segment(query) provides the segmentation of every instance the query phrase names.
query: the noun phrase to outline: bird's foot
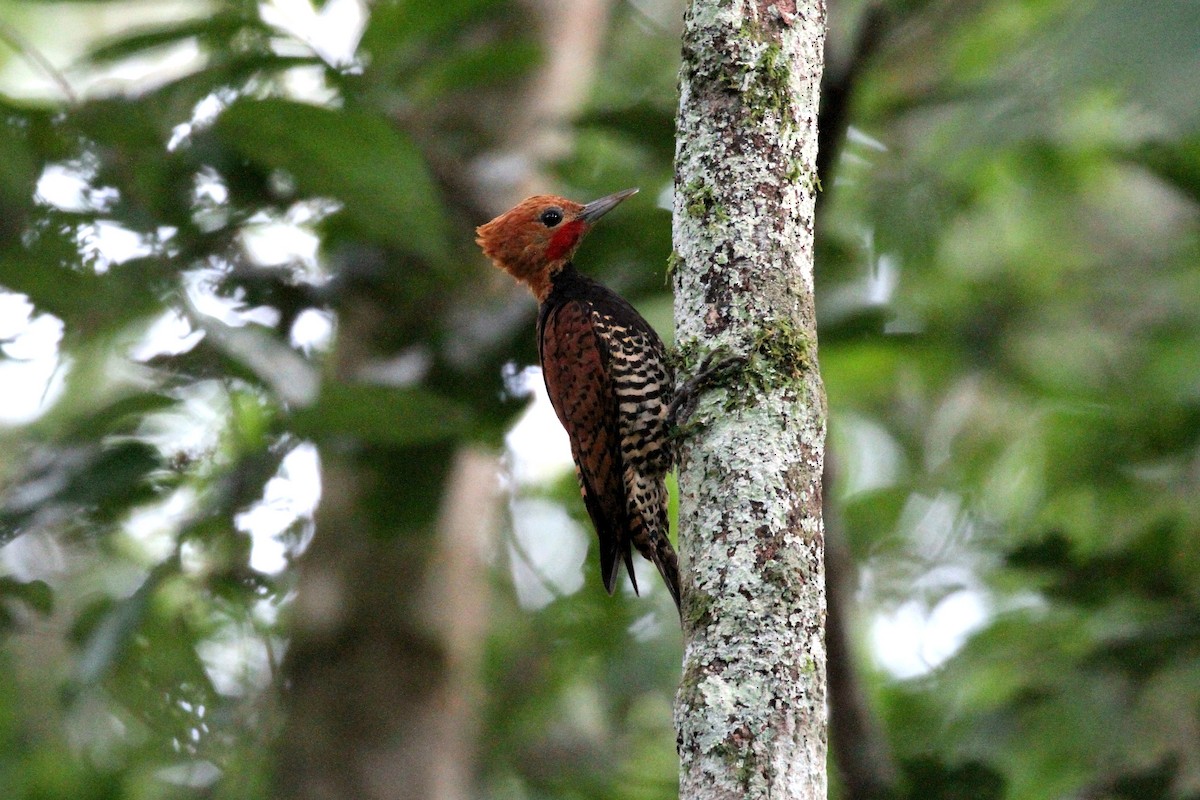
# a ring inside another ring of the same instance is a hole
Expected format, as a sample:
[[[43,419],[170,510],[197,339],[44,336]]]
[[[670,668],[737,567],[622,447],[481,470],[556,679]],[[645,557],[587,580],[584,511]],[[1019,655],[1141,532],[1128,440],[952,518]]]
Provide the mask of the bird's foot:
[[[669,428],[676,437],[685,436],[693,427],[689,422],[703,391],[725,381],[730,373],[745,366],[748,361],[748,355],[729,355],[729,349],[722,346],[713,350],[705,357],[695,375],[683,382],[678,388],[668,408],[668,418]]]

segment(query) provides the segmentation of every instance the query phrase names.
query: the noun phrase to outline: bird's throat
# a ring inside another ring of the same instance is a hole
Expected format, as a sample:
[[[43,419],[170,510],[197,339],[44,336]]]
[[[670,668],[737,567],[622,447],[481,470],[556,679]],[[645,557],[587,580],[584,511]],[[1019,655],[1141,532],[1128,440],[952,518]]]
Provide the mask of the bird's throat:
[[[586,229],[586,223],[580,220],[574,220],[563,225],[551,238],[546,250],[545,256],[547,261],[552,263],[570,255],[578,243]]]

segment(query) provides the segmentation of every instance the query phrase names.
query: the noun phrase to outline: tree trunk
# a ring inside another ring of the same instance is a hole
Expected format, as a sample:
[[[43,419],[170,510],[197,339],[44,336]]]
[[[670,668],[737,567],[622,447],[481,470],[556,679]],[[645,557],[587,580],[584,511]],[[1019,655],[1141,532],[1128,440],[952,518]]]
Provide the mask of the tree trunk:
[[[301,564],[292,619],[292,638],[282,671],[284,723],[277,746],[273,796],[279,800],[462,800],[473,795],[480,661],[486,636],[488,576],[482,540],[494,529],[499,505],[496,458],[470,449],[453,452],[449,446],[395,449],[341,440],[322,450],[323,499],[317,514],[317,532]],[[542,187],[536,172],[561,138],[561,128],[585,97],[590,63],[597,58],[612,0],[570,0],[565,4],[531,0],[539,14],[546,61],[519,98],[503,100],[530,129],[496,116],[497,134],[521,169],[499,171],[512,181],[484,186],[479,173],[451,154],[434,165],[439,178],[475,216],[472,227],[515,202],[519,193]],[[338,346],[334,356],[336,379],[350,384],[372,360],[394,357],[389,338],[402,300],[389,301],[395,287],[375,286],[365,296],[348,298],[339,317]],[[575,76],[566,87],[554,76],[564,58],[571,60]]]
[[[816,360],[812,251],[817,142],[816,118],[825,25],[825,0],[694,0],[685,20],[676,164],[673,258],[677,336],[683,378],[695,373],[706,355],[720,349],[746,358],[711,384],[683,428],[679,466],[681,550],[684,562],[685,667],[676,709],[681,765],[681,798],[824,798],[826,794],[825,621],[821,487],[826,405]]]
[[[278,740],[273,796],[282,800],[463,800],[471,796],[476,726],[477,673],[486,621],[486,545],[498,499],[495,459],[444,442],[402,447],[343,438],[322,443],[322,500],[316,516],[316,535],[301,561],[291,620],[291,641],[282,667],[284,724]],[[389,303],[356,296],[346,302],[335,356],[335,378],[348,386],[385,348]]]

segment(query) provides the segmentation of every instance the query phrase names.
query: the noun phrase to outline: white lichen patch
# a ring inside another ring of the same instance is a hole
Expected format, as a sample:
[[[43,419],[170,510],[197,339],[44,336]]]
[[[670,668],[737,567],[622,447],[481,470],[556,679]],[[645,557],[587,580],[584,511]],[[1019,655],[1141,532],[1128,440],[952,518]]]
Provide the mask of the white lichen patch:
[[[676,166],[673,275],[682,379],[702,361],[699,356],[720,348],[745,358],[744,365],[707,392],[692,415],[696,423],[680,443],[680,549],[686,570],[683,612],[687,638],[678,704],[682,798],[824,798],[826,745],[823,544],[820,513],[825,414],[824,396],[817,367],[812,291],[812,243],[816,148],[816,118],[825,10],[823,2],[695,0],[685,22]]]

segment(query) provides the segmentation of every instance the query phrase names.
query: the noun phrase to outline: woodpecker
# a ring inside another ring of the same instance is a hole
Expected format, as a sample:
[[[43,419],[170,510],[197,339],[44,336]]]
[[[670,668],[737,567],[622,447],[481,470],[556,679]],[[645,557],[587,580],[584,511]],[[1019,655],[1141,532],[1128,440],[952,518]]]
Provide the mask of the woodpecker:
[[[668,426],[674,379],[663,342],[646,320],[624,298],[578,271],[571,260],[585,235],[604,214],[638,191],[630,188],[583,205],[554,195],[532,196],[476,230],[478,244],[493,263],[530,289],[539,304],[537,327],[538,348],[545,386],[557,415],[568,434],[582,498],[599,538],[602,580],[609,595],[613,594],[623,562],[636,593],[638,588],[633,568],[631,545],[657,567],[678,609],[680,605],[678,559],[668,539],[666,474],[674,461]]]

